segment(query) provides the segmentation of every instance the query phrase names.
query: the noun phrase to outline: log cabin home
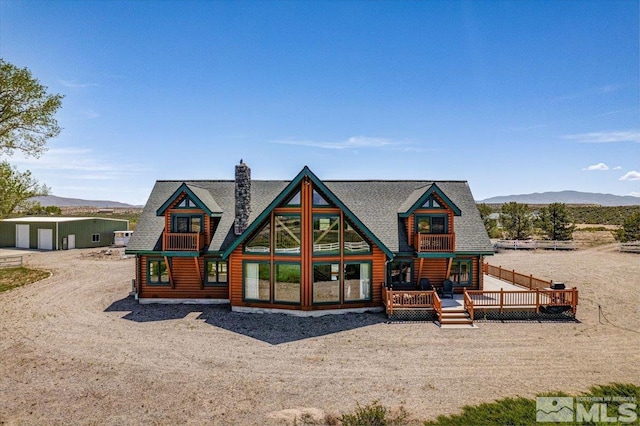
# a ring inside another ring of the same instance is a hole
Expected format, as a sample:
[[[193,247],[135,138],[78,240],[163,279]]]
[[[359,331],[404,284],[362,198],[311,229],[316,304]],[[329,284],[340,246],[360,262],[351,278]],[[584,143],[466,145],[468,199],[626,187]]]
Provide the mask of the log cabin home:
[[[454,282],[454,292],[483,289],[482,258],[494,253],[467,181],[376,180],[322,181],[306,166],[291,180],[251,180],[250,168],[242,161],[235,168],[235,180],[157,181],[125,253],[136,255],[135,294],[140,303],[228,303],[235,312],[281,312],[299,315],[315,315],[383,310],[383,287],[414,289],[426,278],[437,289],[448,279]]]

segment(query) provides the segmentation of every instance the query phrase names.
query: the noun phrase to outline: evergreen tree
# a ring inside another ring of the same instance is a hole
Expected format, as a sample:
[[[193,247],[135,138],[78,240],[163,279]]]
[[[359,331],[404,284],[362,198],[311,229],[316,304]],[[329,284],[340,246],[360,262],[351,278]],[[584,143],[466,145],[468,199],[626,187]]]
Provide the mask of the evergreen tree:
[[[622,242],[640,241],[640,212],[636,212],[625,219],[624,223],[620,229],[616,231],[615,235],[616,239]]]
[[[575,229],[575,225],[572,223],[568,209],[564,203],[553,203],[540,209],[539,216],[536,222],[538,226],[549,240],[566,241],[573,239],[573,233]]]
[[[531,233],[532,227],[532,222],[531,215],[527,204],[519,204],[515,202],[510,202],[502,205],[500,213],[500,221],[504,230],[506,233],[508,238],[512,239],[521,240],[528,239]]]

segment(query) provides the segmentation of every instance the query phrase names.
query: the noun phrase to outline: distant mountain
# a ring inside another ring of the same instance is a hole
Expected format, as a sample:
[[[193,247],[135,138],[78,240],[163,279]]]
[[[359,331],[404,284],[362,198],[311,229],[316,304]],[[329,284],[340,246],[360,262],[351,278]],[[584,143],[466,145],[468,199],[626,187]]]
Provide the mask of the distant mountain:
[[[592,193],[573,191],[562,191],[558,192],[550,192],[527,194],[500,196],[494,197],[479,201],[480,203],[495,204],[500,204],[512,202],[531,204],[549,204],[554,203],[577,204],[599,205],[606,206],[621,206],[640,205],[640,197],[628,196],[621,196],[610,194]]]
[[[32,197],[29,201],[38,202],[43,206],[70,207],[85,207],[108,208],[114,208],[118,207],[122,208],[133,207],[138,207],[128,204],[114,201],[96,200],[88,200],[71,198],[67,198],[50,195],[48,196]]]

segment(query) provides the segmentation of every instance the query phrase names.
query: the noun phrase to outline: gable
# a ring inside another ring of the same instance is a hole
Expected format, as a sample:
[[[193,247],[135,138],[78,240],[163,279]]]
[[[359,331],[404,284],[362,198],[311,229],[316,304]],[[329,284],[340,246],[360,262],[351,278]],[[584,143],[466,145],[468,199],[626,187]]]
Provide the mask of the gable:
[[[220,216],[223,212],[209,191],[203,188],[192,185],[183,182],[178,189],[157,209],[156,214],[157,216],[161,216],[172,206],[178,202],[176,207],[180,208],[180,204],[185,203],[185,207],[195,207],[200,209],[210,216]]]
[[[233,242],[223,253],[223,258],[228,257],[232,251],[242,243],[257,230],[276,207],[283,205],[287,205],[294,199],[299,191],[299,187],[302,182],[307,180],[313,184],[314,191],[313,196],[313,204],[316,206],[334,206],[343,211],[346,218],[357,227],[391,259],[394,255],[370,229],[363,223],[360,220],[321,180],[316,177],[306,165],[302,170],[281,192],[268,206],[251,224],[242,235]]]
[[[436,183],[432,183],[426,190],[420,188],[414,191],[405,201],[398,211],[398,215],[401,217],[408,217],[416,210],[421,208],[441,208],[445,207],[453,211],[455,216],[460,216],[462,213],[459,207],[440,189]],[[438,204],[437,207],[434,206],[434,202]]]

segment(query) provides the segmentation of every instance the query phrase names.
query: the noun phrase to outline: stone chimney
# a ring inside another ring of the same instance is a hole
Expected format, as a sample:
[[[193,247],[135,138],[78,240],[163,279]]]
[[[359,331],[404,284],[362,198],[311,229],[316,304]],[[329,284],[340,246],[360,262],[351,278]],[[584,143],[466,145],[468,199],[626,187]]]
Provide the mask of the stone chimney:
[[[251,170],[241,159],[240,164],[235,166],[235,212],[234,231],[236,235],[242,234],[248,226],[250,213],[251,213]]]

